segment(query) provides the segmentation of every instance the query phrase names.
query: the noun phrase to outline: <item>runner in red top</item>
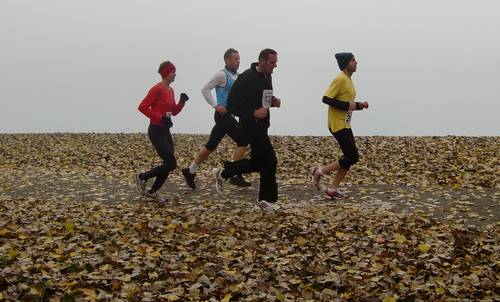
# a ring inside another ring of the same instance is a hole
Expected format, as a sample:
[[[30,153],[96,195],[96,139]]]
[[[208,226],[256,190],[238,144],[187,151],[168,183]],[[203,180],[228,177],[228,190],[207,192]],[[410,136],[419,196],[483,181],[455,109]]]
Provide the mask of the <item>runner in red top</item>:
[[[176,72],[175,66],[171,62],[167,61],[160,64],[158,71],[162,78],[161,82],[153,86],[139,105],[139,111],[150,118],[150,124],[148,128],[148,137],[159,155],[163,161],[162,164],[146,172],[135,174],[134,178],[137,190],[141,194],[156,201],[165,201],[164,197],[160,195],[158,191],[162,186],[168,177],[169,173],[177,167],[176,159],[174,153],[174,145],[170,131],[170,129],[173,125],[171,117],[177,115],[183,108],[186,101],[190,98],[184,93],[180,94],[179,103],[175,103],[174,92],[170,85],[175,80]],[[155,177],[155,181],[150,189],[146,190],[147,179]]]

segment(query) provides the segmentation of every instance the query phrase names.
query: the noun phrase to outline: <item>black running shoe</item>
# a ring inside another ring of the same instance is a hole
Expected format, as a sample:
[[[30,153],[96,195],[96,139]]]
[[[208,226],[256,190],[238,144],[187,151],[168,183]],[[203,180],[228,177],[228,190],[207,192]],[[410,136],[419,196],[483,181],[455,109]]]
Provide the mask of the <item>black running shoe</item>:
[[[182,169],[182,175],[184,176],[186,183],[190,188],[195,189],[196,187],[196,185],[194,181],[196,174],[194,173],[190,173],[189,168],[184,168],[186,169]]]
[[[231,184],[242,187],[247,187],[251,186],[251,183],[244,180],[245,179],[241,176],[243,175],[236,175],[232,177],[231,177],[229,181]]]

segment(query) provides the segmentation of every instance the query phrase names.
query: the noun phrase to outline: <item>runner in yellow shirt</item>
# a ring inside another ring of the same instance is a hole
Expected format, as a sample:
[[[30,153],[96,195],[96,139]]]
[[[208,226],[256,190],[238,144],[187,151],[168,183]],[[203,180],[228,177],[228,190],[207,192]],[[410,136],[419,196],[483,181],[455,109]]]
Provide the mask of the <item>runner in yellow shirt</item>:
[[[357,62],[353,54],[344,52],[335,54],[335,57],[342,72],[333,80],[325,93],[322,102],[329,105],[328,112],[328,126],[330,131],[337,141],[344,155],[337,161],[328,165],[312,167],[312,181],[315,188],[320,191],[320,181],[321,177],[334,171],[337,171],[330,186],[325,189],[325,197],[332,199],[343,199],[348,197],[338,191],[338,186],[347,174],[350,167],[358,161],[359,157],[350,123],[353,111],[365,109],[369,107],[368,102],[355,102],[356,92],[351,78],[357,67]]]

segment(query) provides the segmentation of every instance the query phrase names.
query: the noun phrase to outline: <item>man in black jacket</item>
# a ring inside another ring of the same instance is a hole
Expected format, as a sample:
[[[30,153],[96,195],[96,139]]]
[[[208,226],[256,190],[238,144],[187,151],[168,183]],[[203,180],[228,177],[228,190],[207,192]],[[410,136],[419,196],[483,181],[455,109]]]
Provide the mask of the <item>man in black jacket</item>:
[[[225,180],[235,175],[256,172],[260,172],[260,187],[257,205],[264,210],[279,210],[277,203],[277,189],[276,174],[277,160],[275,152],[268,135],[268,129],[270,125],[270,107],[280,107],[281,101],[273,95],[272,79],[271,75],[277,64],[277,52],[271,49],[265,49],[259,54],[258,63],[253,63],[249,69],[242,73],[234,83],[229,94],[227,108],[229,112],[239,117],[240,124],[249,141],[251,149],[251,158],[232,162],[224,161],[224,168],[214,168],[213,173],[216,189],[219,194],[223,194],[223,185]]]

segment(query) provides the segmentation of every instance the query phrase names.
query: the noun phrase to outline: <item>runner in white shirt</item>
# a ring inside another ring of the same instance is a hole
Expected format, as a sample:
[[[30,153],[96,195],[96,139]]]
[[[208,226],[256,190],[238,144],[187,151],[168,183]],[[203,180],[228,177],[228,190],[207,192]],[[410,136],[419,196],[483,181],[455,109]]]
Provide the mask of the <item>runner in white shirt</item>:
[[[231,48],[224,53],[225,68],[214,75],[210,80],[202,89],[202,93],[207,103],[215,109],[214,117],[215,124],[212,130],[208,141],[197,154],[189,167],[183,169],[182,172],[188,186],[194,189],[196,188],[195,179],[197,167],[215,150],[220,142],[226,134],[238,145],[233,156],[233,160],[236,161],[243,159],[248,148],[248,141],[234,116],[228,113],[226,109],[229,92],[238,75],[237,71],[239,67],[240,60],[239,53],[235,50]],[[231,184],[244,187],[252,185],[249,182],[245,181],[241,175],[236,175],[229,180]],[[216,100],[212,94],[211,89],[216,89]]]

